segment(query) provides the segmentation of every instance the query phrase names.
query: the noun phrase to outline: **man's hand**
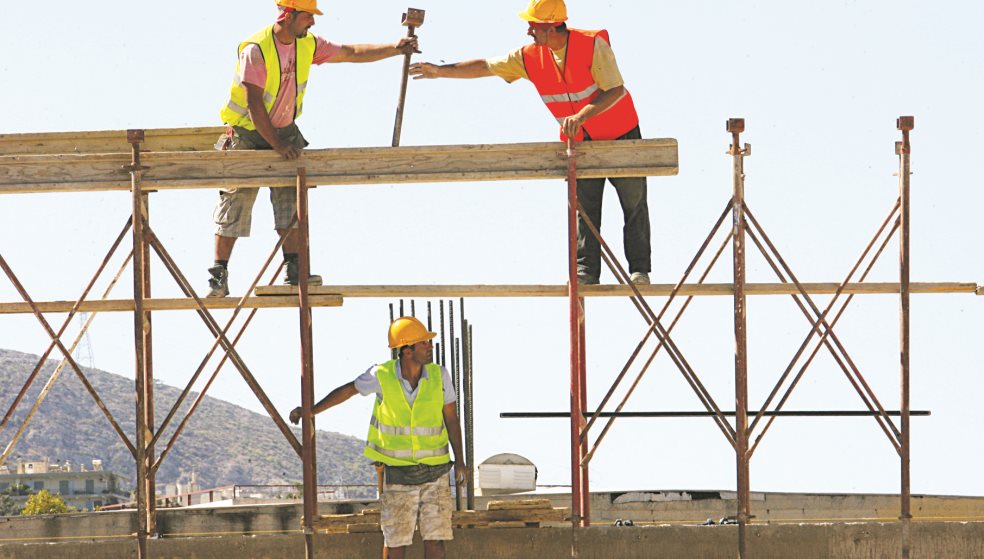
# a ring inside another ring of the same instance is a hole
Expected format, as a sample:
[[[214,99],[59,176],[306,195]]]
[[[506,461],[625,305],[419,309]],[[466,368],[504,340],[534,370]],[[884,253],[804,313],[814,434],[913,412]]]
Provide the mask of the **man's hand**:
[[[455,479],[456,483],[461,484],[466,482],[468,478],[468,469],[467,465],[460,461],[454,464]]]
[[[579,116],[580,115],[574,115],[565,118],[561,126],[563,133],[569,138],[573,139],[576,137],[583,125],[583,122]]]
[[[420,53],[418,49],[418,38],[414,35],[409,37],[403,37],[396,43],[395,48],[400,51],[405,55],[409,54]]]
[[[296,407],[290,412],[289,417],[290,422],[296,425],[299,423],[302,413],[302,407]]]
[[[301,151],[302,150],[291,144],[282,144],[281,146],[272,148],[285,160],[294,160],[301,156]]]
[[[409,66],[409,74],[415,79],[434,79],[439,77],[439,67],[433,64],[424,62],[419,62],[413,63]]]

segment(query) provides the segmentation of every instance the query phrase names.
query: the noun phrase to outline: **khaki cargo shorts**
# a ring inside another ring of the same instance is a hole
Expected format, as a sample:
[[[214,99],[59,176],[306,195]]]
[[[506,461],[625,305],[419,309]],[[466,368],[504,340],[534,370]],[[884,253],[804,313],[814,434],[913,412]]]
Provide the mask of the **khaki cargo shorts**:
[[[453,539],[451,516],[452,511],[450,486],[447,476],[442,476],[437,481],[416,485],[385,484],[381,498],[381,526],[386,546],[392,548],[408,546],[412,544],[414,530],[418,523],[422,539],[428,541],[449,540]]]
[[[223,237],[246,237],[250,236],[252,211],[258,192],[258,188],[229,188],[219,190],[219,201],[213,213],[213,220],[216,225],[216,234]],[[270,188],[270,198],[273,209],[275,229],[280,230],[286,229],[292,222],[296,208],[296,189],[288,187]],[[235,127],[235,134],[231,139],[228,150],[262,150],[273,149],[258,132]],[[293,122],[287,127],[277,130],[279,138],[300,148],[309,145]]]

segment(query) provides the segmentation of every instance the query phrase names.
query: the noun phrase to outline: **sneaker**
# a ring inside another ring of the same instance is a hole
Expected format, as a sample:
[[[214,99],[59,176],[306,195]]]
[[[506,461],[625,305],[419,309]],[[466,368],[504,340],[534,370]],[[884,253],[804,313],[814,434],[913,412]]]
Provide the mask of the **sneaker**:
[[[225,297],[229,295],[228,282],[228,273],[227,268],[219,265],[208,268],[210,274],[209,283],[209,291],[206,297]]]
[[[299,282],[298,275],[298,266],[296,262],[287,261],[283,283],[286,285],[297,286]],[[322,286],[322,277],[319,275],[312,274],[308,276],[308,286]]]
[[[633,272],[630,277],[631,284],[640,285],[650,285],[650,281],[649,274],[644,272]]]
[[[579,286],[590,285],[595,285],[599,284],[599,277],[586,274],[579,273],[577,277],[577,282]]]

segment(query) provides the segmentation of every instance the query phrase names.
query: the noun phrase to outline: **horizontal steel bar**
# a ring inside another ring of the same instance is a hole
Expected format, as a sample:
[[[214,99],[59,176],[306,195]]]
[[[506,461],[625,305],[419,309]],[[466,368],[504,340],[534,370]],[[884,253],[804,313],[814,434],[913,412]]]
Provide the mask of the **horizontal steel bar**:
[[[151,152],[142,155],[142,187],[149,190],[269,186],[294,188],[298,164],[307,168],[309,185],[380,184],[509,180],[561,179],[566,177],[567,161],[565,146],[558,142],[533,143],[369,148],[345,148],[305,150],[299,160],[285,161],[271,150]],[[131,187],[129,173],[123,168],[131,163],[131,154],[0,155],[0,194],[47,192],[128,191]],[[580,148],[578,178],[654,176],[669,176],[678,174],[678,145],[675,139],[634,140],[586,142]]]
[[[83,301],[79,307],[79,312],[133,312],[134,304],[132,299],[114,299],[112,300],[101,300]],[[144,300],[144,311],[191,310],[198,308],[194,300],[190,298],[159,298]],[[298,304],[297,296],[265,296],[247,298],[243,308],[296,308]],[[338,307],[343,305],[343,298],[335,293],[325,295],[311,295],[310,307]],[[239,301],[237,297],[203,298],[206,309],[234,309]],[[66,301],[36,303],[42,313],[65,313],[72,309],[74,302]],[[33,312],[27,303],[13,302],[15,303],[0,303],[0,314],[24,314]]]
[[[879,412],[875,412],[864,410],[855,411],[851,410],[803,410],[801,411],[766,411],[763,415],[782,417],[868,417],[879,415]],[[655,412],[626,412],[600,412],[600,417],[649,418],[688,418],[713,417],[715,413],[704,411],[677,411]],[[499,414],[499,418],[512,419],[523,418],[546,419],[558,419],[571,417],[569,412],[504,412]],[[932,415],[930,411],[920,411],[912,410],[909,415],[923,417]],[[887,410],[887,416],[898,416],[902,413],[897,410]],[[721,411],[724,416],[734,417],[736,412],[732,411]],[[584,411],[584,418],[590,417],[594,412]],[[748,410],[749,415],[754,414],[759,410]]]
[[[310,294],[335,294],[345,298],[366,297],[527,297],[567,297],[568,291],[566,284],[558,285],[342,285],[310,287]],[[973,294],[978,290],[977,284],[970,282],[925,282],[911,284],[911,293],[928,294],[962,293]],[[703,284],[690,283],[682,286],[677,295],[684,296],[733,296],[733,285],[729,283]],[[799,293],[795,285],[790,283],[748,283],[745,287],[747,295],[791,295]],[[579,285],[578,294],[585,297],[628,296],[633,294],[631,287],[624,285]],[[899,283],[849,283],[843,292],[861,294],[899,294]],[[676,285],[670,284],[636,285],[641,294],[647,296],[669,296]],[[257,287],[257,296],[278,296],[296,295],[297,289],[291,286]],[[802,283],[807,292],[814,294],[834,294],[839,287],[839,283]]]

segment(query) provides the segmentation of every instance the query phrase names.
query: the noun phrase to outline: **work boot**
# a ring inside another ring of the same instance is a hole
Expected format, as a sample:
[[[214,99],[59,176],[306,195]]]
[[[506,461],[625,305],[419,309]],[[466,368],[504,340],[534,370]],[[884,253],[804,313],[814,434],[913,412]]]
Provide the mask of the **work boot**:
[[[631,284],[640,285],[650,285],[650,281],[649,274],[645,272],[633,272],[630,277]]]
[[[228,282],[228,272],[226,267],[219,265],[208,268],[210,274],[209,285],[209,291],[206,297],[224,297],[229,295]]]
[[[599,284],[599,277],[597,276],[590,275],[586,273],[578,273],[577,278],[577,282],[579,286],[590,285],[595,285]]]
[[[286,264],[285,274],[283,280],[285,285],[297,286],[299,283],[298,270],[298,266],[297,262],[288,260]],[[312,274],[308,276],[308,286],[322,286],[322,277],[319,275]]]

